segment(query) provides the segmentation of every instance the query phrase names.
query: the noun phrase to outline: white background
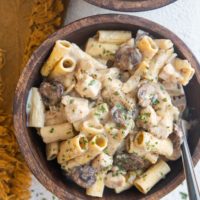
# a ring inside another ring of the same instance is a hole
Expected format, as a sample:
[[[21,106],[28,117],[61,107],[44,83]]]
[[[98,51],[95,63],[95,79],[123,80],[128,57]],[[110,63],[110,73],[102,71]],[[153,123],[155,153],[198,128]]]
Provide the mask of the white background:
[[[124,13],[127,14],[134,15],[143,17],[149,19],[158,23],[166,27],[172,31],[180,37],[189,47],[200,62],[200,0],[179,0],[172,4],[160,9],[144,12]],[[69,6],[65,20],[65,25],[78,19],[88,16],[97,14],[114,13],[120,13],[96,7],[87,3],[82,0],[70,0]],[[49,192],[33,177],[32,188],[31,186],[32,196],[32,200],[52,200],[57,198]],[[173,191],[163,198],[161,200],[182,200],[180,193],[181,192],[187,193],[186,184],[185,181]],[[198,180],[200,185],[200,161],[195,168]]]

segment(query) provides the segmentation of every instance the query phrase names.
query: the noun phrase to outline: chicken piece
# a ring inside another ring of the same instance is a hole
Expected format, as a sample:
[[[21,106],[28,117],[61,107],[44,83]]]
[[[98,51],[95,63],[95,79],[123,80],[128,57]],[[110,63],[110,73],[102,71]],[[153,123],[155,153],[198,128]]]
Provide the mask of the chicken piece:
[[[77,167],[72,170],[69,175],[72,180],[77,184],[83,188],[88,188],[92,186],[96,181],[96,172],[94,168],[88,165],[84,165],[84,166]]]
[[[89,104],[88,100],[82,98],[74,97],[66,95],[67,96],[63,96],[62,100],[62,104],[66,105],[65,106],[65,112],[67,119],[70,123],[73,123],[80,120],[84,118],[88,115],[90,111],[89,108]]]
[[[88,98],[94,99],[98,98],[98,96],[102,87],[102,85],[100,81],[92,78],[92,77],[86,74],[83,75],[84,78],[78,81],[75,87],[76,91],[80,94],[80,96]]]
[[[169,63],[170,64],[165,65],[159,75],[159,78],[163,80],[168,81],[172,83],[177,84],[178,82],[181,78],[181,74],[177,71],[176,70],[173,65]]]
[[[64,87],[60,82],[56,81],[44,81],[40,84],[39,91],[42,97],[43,101],[43,103],[47,106],[54,106],[58,104],[61,100],[62,95],[64,91]]]
[[[125,185],[126,181],[125,175],[124,177],[120,172],[116,171],[118,172],[111,172],[106,175],[105,179],[105,183],[106,187],[113,189],[120,187],[123,187],[121,186]]]
[[[103,152],[95,158],[92,162],[92,164],[93,168],[94,168],[98,171],[99,171],[108,167],[112,165],[113,161],[113,160],[112,156],[109,155]]]
[[[64,106],[60,107],[55,109],[57,110],[50,110],[45,112],[45,126],[55,125],[57,124],[61,124],[67,122],[67,119],[64,112]]]
[[[142,55],[139,50],[128,45],[123,45],[125,46],[121,46],[117,51],[115,55],[115,60],[114,65],[122,70],[133,70],[136,65],[140,63],[142,59]]]

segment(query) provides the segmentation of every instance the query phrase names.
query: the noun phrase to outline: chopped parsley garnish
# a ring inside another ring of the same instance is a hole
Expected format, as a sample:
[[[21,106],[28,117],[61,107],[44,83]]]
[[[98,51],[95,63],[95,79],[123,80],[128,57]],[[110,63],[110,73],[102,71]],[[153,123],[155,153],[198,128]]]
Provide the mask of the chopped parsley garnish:
[[[161,100],[164,102],[167,102],[167,98],[165,98]]]
[[[52,133],[54,132],[54,128],[51,128],[49,132]]]
[[[103,104],[99,106],[99,110],[101,113],[105,113],[106,111],[106,109],[104,105]]]
[[[164,90],[164,88],[161,84],[160,86],[160,89],[163,90]]]
[[[186,200],[188,196],[188,194],[183,192],[180,192],[181,198],[182,200]]]
[[[68,135],[69,135],[73,132],[69,131],[65,133],[67,134]]]
[[[118,93],[120,92],[116,91],[115,90],[114,95],[118,96],[120,94]]]
[[[95,84],[96,80],[91,80],[88,85],[91,86]]]
[[[106,154],[108,154],[108,149],[107,148],[102,151]]]
[[[124,105],[123,107],[120,103],[118,103],[115,105],[118,109],[122,110],[121,109],[123,110],[124,109]]]
[[[142,120],[142,121],[147,122],[148,119],[151,115],[151,113],[143,113],[139,115],[137,119]]]
[[[158,99],[154,97],[151,99],[151,103],[154,105],[156,105],[160,103]]]
[[[70,99],[69,103],[72,104],[74,101],[74,99]]]

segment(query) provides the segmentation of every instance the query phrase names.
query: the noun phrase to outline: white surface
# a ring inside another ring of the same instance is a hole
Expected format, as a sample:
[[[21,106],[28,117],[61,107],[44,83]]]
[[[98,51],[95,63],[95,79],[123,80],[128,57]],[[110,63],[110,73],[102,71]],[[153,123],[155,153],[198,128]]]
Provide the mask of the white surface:
[[[127,14],[134,15],[143,17],[151,20],[161,24],[169,29],[178,35],[190,48],[198,59],[200,62],[200,0],[178,0],[177,2],[168,6],[159,9],[146,12],[132,13],[124,13]],[[111,10],[102,9],[87,3],[82,0],[71,0],[69,5],[69,9],[67,13],[65,24],[67,24],[81,18],[88,16],[97,14],[114,13],[118,13],[120,12],[109,11]],[[49,192],[33,177],[33,181],[31,189],[32,191],[32,200],[52,200],[57,198]],[[163,198],[161,200],[182,200],[180,193],[181,192],[187,193],[186,183],[184,182],[173,191]],[[196,170],[197,178],[200,185],[200,161],[194,170]]]

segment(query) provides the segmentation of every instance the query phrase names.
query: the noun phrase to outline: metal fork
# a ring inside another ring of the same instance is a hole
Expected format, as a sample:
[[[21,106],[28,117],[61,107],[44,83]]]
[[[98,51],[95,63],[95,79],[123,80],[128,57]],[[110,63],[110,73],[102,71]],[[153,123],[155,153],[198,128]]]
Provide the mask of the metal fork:
[[[183,94],[179,96],[173,98],[172,102],[180,111],[180,126],[182,130],[183,134],[183,142],[181,146],[182,154],[182,160],[184,168],[185,175],[189,194],[190,200],[200,200],[200,195],[198,185],[195,174],[194,169],[193,163],[188,145],[187,138],[187,133],[186,124],[184,123],[184,119],[186,108],[187,102],[186,104],[186,99],[184,91],[183,90]]]

